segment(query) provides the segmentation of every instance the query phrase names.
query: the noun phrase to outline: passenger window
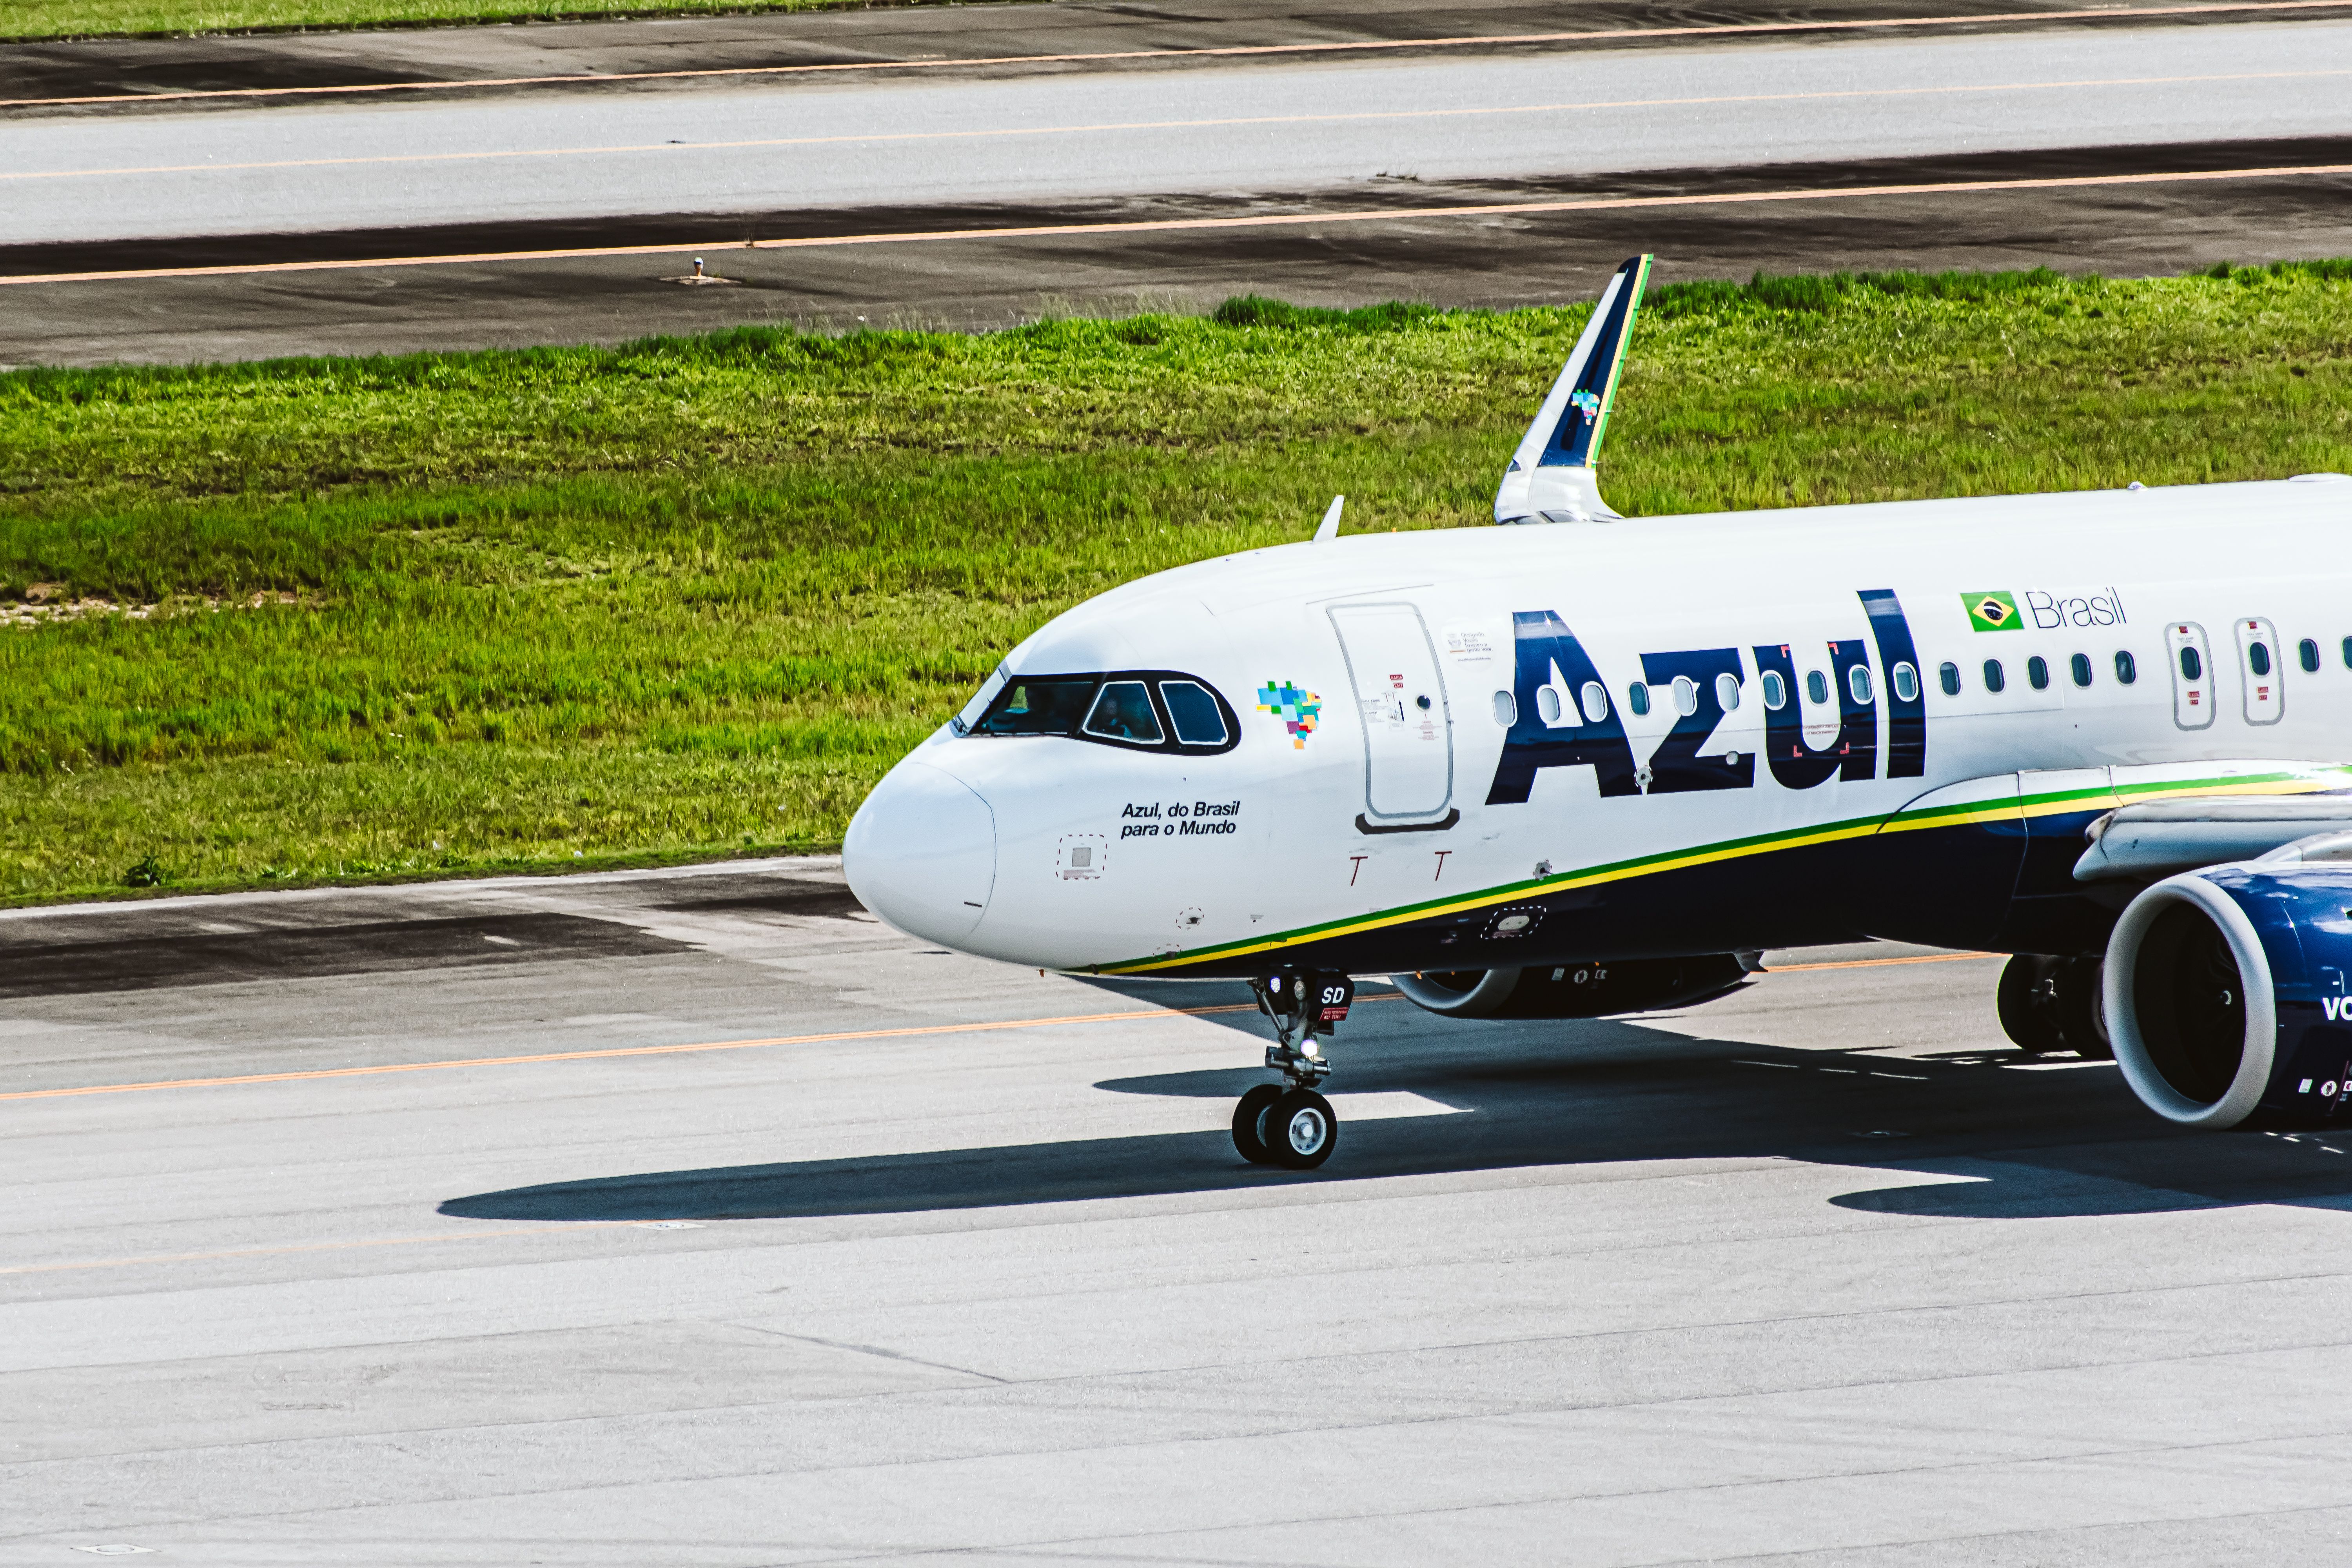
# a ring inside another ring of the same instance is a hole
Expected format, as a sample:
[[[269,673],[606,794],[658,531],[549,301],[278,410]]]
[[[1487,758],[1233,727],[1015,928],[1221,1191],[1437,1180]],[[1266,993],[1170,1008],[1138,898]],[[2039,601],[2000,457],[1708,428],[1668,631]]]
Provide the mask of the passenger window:
[[[1960,675],[1956,663],[1945,662],[1939,666],[1939,682],[1942,689],[1947,696],[1958,696],[1960,689]]]
[[[1605,689],[1597,681],[1588,681],[1580,688],[1580,699],[1583,714],[1588,722],[1599,723],[1608,716],[1609,707]]]
[[[1672,695],[1675,710],[1680,716],[1688,717],[1697,712],[1697,689],[1696,683],[1686,676],[1676,676],[1672,684]]]
[[[1741,698],[1741,683],[1737,676],[1723,672],[1717,677],[1715,685],[1718,706],[1727,713],[1738,708]]]
[[[2045,689],[2049,686],[2050,676],[2046,661],[2039,656],[2032,656],[2027,660],[2027,671],[2030,684],[2034,690]]]
[[[2070,669],[2074,684],[2080,688],[2087,688],[2092,682],[2094,670],[2088,655],[2078,653],[2072,656],[2070,661]]]
[[[2341,649],[2343,660],[2347,668],[2352,668],[2352,637],[2348,637],[2343,639]]]
[[[1493,714],[1499,726],[1508,729],[1516,725],[1517,714],[1515,696],[1511,692],[1497,690],[1493,695]],[[1555,709],[1558,703],[1557,692],[1548,686],[1539,689],[1538,705],[1540,710],[1547,695]]]
[[[974,733],[994,735],[1068,735],[1075,732],[1098,682],[1091,676],[1061,679],[1014,680],[1006,685],[981,720],[971,727]]]
[[[1629,686],[1629,705],[1633,713],[1637,716],[1646,716],[1650,708],[1650,699],[1647,685],[1636,681]]]
[[[2306,672],[2315,673],[2320,668],[2321,661],[2320,650],[2315,639],[2305,638],[2298,645],[2299,658],[2302,668]]]
[[[1777,671],[1764,671],[1760,678],[1764,705],[1768,710],[1778,710],[1785,705],[1787,699],[1786,682]],[[2352,639],[2347,639],[2347,646],[2352,646]]]
[[[1084,727],[1086,734],[1139,744],[1156,744],[1164,738],[1143,681],[1132,680],[1107,682],[1089,713]]]
[[[2137,679],[2136,661],[2134,657],[2128,650],[2117,652],[2115,657],[2115,667],[2116,678],[2119,683],[2126,685],[2133,684]]]
[[[2197,649],[2191,647],[2183,647],[2179,651],[2179,666],[2183,679],[2191,682],[2199,681],[2203,674],[2201,658]]]
[[[2005,675],[2001,663],[1996,659],[1988,659],[1983,664],[1982,672],[1985,687],[1990,693],[2000,693],[2005,688]]]
[[[1161,680],[1160,689],[1179,742],[1187,745],[1221,745],[1227,740],[1227,729],[1215,700],[1202,686],[1189,680]]]
[[[1895,667],[1891,676],[1892,686],[1898,700],[1907,703],[1918,699],[1920,687],[1916,668],[1909,662],[1898,662]]]
[[[2257,676],[2266,676],[2271,672],[2273,660],[2270,650],[2263,642],[2258,640],[2248,643],[2247,649],[2248,663],[2252,673]]]
[[[1546,685],[1538,689],[1537,698],[1539,715],[1548,725],[1559,723],[1563,709],[1559,689],[1551,686]]]
[[[1868,705],[1873,700],[1873,689],[1869,670],[1864,666],[1855,665],[1849,670],[1848,686],[1853,700],[1858,705]]]
[[[1809,699],[1817,705],[1825,705],[1829,700],[1829,690],[1826,678],[1821,671],[1808,671],[1806,678],[1806,689]]]

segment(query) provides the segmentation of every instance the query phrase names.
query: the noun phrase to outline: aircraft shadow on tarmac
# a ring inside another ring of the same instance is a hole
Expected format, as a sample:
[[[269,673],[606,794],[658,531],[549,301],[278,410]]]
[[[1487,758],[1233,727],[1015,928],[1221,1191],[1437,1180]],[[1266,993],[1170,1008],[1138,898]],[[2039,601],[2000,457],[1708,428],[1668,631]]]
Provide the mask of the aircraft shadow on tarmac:
[[[1698,1039],[1627,1020],[1448,1025],[1437,1028],[1398,1005],[1362,1008],[1333,1052],[1343,1130],[1332,1163],[1312,1173],[1244,1164],[1222,1130],[604,1176],[456,1197],[440,1207],[449,1216],[540,1222],[765,1218],[920,1212],[1218,1192],[1564,1164],[1771,1158],[1883,1170],[1889,1179],[1831,1198],[1840,1207],[1915,1216],[2018,1218],[2159,1212],[2272,1202],[2352,1209],[2352,1142],[2330,1135],[2193,1134],[2169,1128],[2137,1104],[2110,1066],[2021,1070],[2018,1052],[1959,1051],[1925,1060]],[[1101,1080],[1103,1091],[1230,1102],[1267,1073],[1242,1066]],[[1379,1096],[1375,1119],[1351,1118],[1348,1096]],[[1263,1028],[1250,1013],[1213,1016]]]

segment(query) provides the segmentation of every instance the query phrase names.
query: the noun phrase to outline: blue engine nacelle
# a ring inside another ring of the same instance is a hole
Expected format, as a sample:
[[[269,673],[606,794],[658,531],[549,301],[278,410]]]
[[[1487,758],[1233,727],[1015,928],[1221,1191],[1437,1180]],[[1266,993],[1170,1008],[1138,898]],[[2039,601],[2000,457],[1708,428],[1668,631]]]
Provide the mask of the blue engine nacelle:
[[[2352,867],[2291,863],[2227,865],[2169,878],[2139,893],[2116,923],[2108,944],[2104,977],[2105,1020],[2118,1064],[2136,1094],[2158,1114],[2185,1125],[2224,1129],[2252,1119],[2267,1126],[2315,1126],[2352,1118],[2352,1006],[2346,985],[2352,972]]]

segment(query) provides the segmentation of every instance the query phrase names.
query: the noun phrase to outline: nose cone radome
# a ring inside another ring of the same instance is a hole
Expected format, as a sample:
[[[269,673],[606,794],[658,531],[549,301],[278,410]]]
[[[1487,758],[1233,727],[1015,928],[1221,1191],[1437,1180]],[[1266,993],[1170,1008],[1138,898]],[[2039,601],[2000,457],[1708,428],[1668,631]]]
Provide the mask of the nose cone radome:
[[[948,772],[910,758],[898,764],[872,793],[855,816],[845,837],[843,865],[852,890],[868,910],[893,926],[917,938],[951,945],[973,931],[985,910],[994,879],[996,852],[993,816],[984,799]]]

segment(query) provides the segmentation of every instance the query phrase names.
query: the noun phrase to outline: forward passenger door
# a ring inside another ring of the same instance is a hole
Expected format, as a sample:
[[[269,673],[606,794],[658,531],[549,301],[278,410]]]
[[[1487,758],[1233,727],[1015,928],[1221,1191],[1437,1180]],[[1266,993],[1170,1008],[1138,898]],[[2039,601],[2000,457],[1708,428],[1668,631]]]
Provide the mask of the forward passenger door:
[[[1435,651],[1418,610],[1410,603],[1340,605],[1328,612],[1343,650],[1364,738],[1366,773],[1366,816],[1371,825],[1406,826],[1447,811],[1454,780],[1450,707]]]

